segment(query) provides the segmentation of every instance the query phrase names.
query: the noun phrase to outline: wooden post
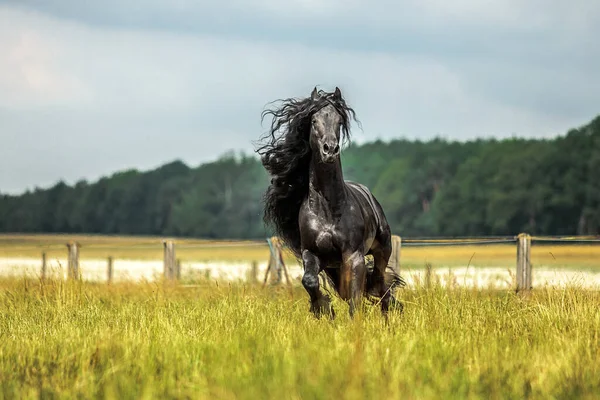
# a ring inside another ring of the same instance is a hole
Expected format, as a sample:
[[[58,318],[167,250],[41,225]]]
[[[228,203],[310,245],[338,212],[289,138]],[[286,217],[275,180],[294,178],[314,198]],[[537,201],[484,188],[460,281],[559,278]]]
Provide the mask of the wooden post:
[[[286,280],[287,284],[291,287],[291,282],[288,273],[287,268],[283,259],[283,253],[281,243],[277,237],[273,236],[273,237],[267,239],[269,246],[270,250],[270,254],[269,263],[265,275],[264,279],[263,286],[265,286],[270,272],[274,270],[276,271],[276,275],[274,284],[280,284],[282,279],[282,270],[285,275]]]
[[[531,236],[528,234],[522,233],[518,235],[517,246],[517,291],[528,290],[532,289],[532,272],[530,256],[531,250]]]
[[[281,281],[281,270],[283,270],[288,286],[291,286],[291,280],[290,280],[287,268],[283,259],[283,250],[279,241],[276,241],[276,246],[278,254],[279,262],[279,281]]]
[[[251,281],[252,283],[256,283],[258,278],[258,268],[257,261],[253,261],[251,267]]]
[[[273,255],[275,259],[275,263],[274,263],[276,275],[276,284],[280,284],[282,280],[282,263],[283,265],[282,257],[280,249],[278,245],[278,241],[276,237],[272,237],[274,238],[271,238],[271,243],[273,247]]]
[[[107,271],[107,284],[112,284],[113,278],[113,259],[110,255],[108,258]]]
[[[176,266],[176,280],[179,281],[181,277],[181,260],[179,259],[177,259]]]
[[[272,265],[274,261],[272,254],[271,254],[269,258],[269,260],[267,268],[265,272],[265,274],[263,282],[263,287],[266,285]]]
[[[425,286],[427,289],[431,288],[432,267],[431,263],[427,262],[426,264],[425,277]]]
[[[68,279],[73,279],[77,280],[80,276],[79,265],[79,244],[75,242],[71,242],[67,244],[69,254],[68,255]]]
[[[176,262],[175,245],[173,241],[169,240],[163,242],[164,246],[164,276],[166,280],[173,280],[176,276],[175,272],[176,266]]]
[[[42,252],[42,259],[41,274],[41,278],[42,280],[46,280],[47,276],[47,270],[46,253],[44,252]]]
[[[268,266],[265,275],[263,286],[265,285],[268,279],[269,273],[274,270],[276,274],[274,284],[279,284],[281,281],[281,276],[282,260],[278,244],[277,237],[272,237],[267,239],[270,250],[270,257]]]
[[[392,254],[390,258],[390,265],[395,273],[400,274],[400,267],[401,245],[401,237],[397,235],[392,235]]]

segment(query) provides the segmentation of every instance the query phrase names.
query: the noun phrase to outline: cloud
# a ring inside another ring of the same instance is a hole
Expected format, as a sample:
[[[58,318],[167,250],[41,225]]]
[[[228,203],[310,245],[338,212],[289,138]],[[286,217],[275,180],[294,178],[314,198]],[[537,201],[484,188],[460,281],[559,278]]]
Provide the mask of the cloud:
[[[0,191],[16,192],[35,185],[47,186],[62,178],[71,182],[83,177],[93,179],[121,168],[150,168],[178,157],[191,164],[213,159],[230,148],[249,150],[265,128],[260,125],[260,112],[267,103],[277,98],[308,95],[315,84],[329,90],[339,85],[363,124],[364,132],[354,129],[356,141],[403,136],[427,139],[437,135],[458,139],[510,135],[547,136],[561,133],[592,118],[600,101],[599,56],[591,48],[588,33],[598,28],[588,22],[597,9],[587,10],[587,17],[561,5],[562,18],[551,6],[536,9],[537,2],[518,3],[514,1],[483,6],[462,0],[451,7],[440,1],[379,2],[367,8],[364,2],[295,0],[291,3],[262,0],[251,4],[239,1],[228,3],[227,13],[221,4],[201,2],[133,2],[39,2],[31,0],[0,7],[0,48],[9,50],[0,52],[0,137],[5,145],[0,148]]]
[[[3,50],[0,56],[0,90],[4,93],[0,97],[0,107],[8,108],[33,107],[37,105],[57,105],[64,101],[69,101],[75,99],[82,100],[85,96],[85,89],[78,80],[65,74],[55,61],[61,51],[60,46],[50,40],[43,39],[37,32],[30,30],[23,30],[18,33],[9,29],[9,26],[3,25],[0,29],[0,34],[3,44]]]

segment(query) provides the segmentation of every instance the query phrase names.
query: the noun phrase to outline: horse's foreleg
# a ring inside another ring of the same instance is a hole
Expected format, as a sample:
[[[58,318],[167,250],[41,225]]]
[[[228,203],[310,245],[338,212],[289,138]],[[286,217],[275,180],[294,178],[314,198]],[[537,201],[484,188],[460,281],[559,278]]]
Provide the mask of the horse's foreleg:
[[[374,262],[373,275],[372,279],[374,288],[380,298],[381,308],[382,312],[386,314],[389,308],[390,298],[391,294],[389,293],[389,289],[385,283],[385,273],[391,254],[391,248],[381,247],[374,251],[373,252]]]
[[[385,275],[389,260],[392,251],[390,247],[379,248],[373,252],[374,260],[373,277],[372,275],[373,286],[378,295],[381,299],[381,310],[385,316],[390,308],[397,309],[401,312],[403,308],[403,304],[396,299],[391,292],[391,287],[385,283]]]
[[[318,275],[320,270],[320,261],[318,257],[308,250],[304,250],[302,254],[302,258],[304,269],[304,274],[302,278],[302,284],[309,295],[311,304],[310,311],[318,318],[323,314],[329,314],[332,319],[335,315],[333,309],[331,306],[329,297],[321,292]]]
[[[364,289],[366,277],[366,269],[364,255],[360,252],[353,252],[343,258],[342,268],[340,276],[340,294],[343,299],[349,302],[349,310],[351,318],[354,314],[356,309],[361,304],[362,296]]]

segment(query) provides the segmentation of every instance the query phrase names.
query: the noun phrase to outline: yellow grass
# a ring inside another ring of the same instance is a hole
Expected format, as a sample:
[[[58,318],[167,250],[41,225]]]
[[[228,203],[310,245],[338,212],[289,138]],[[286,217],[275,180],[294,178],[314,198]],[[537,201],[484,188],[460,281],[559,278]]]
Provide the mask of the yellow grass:
[[[405,303],[404,315],[393,313],[386,324],[377,307],[366,305],[352,321],[348,316],[347,305],[336,298],[332,299],[338,318],[317,320],[309,314],[307,294],[300,288],[288,291],[243,284],[222,285],[210,284],[185,287],[151,283],[104,285],[56,281],[0,279],[0,399],[60,398],[157,399],[489,399],[596,399],[600,390],[600,292],[570,288],[563,290],[534,290],[528,297],[510,291],[425,289],[401,290],[399,296]]]

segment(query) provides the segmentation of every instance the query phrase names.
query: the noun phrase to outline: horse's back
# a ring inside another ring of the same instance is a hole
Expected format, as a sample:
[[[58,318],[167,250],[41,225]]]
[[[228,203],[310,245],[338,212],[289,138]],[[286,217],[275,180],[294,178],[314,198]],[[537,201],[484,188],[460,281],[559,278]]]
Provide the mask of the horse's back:
[[[390,229],[382,207],[368,188],[363,184],[351,181],[345,181],[347,186],[356,196],[357,200],[368,205],[368,206],[379,230],[383,233]]]

